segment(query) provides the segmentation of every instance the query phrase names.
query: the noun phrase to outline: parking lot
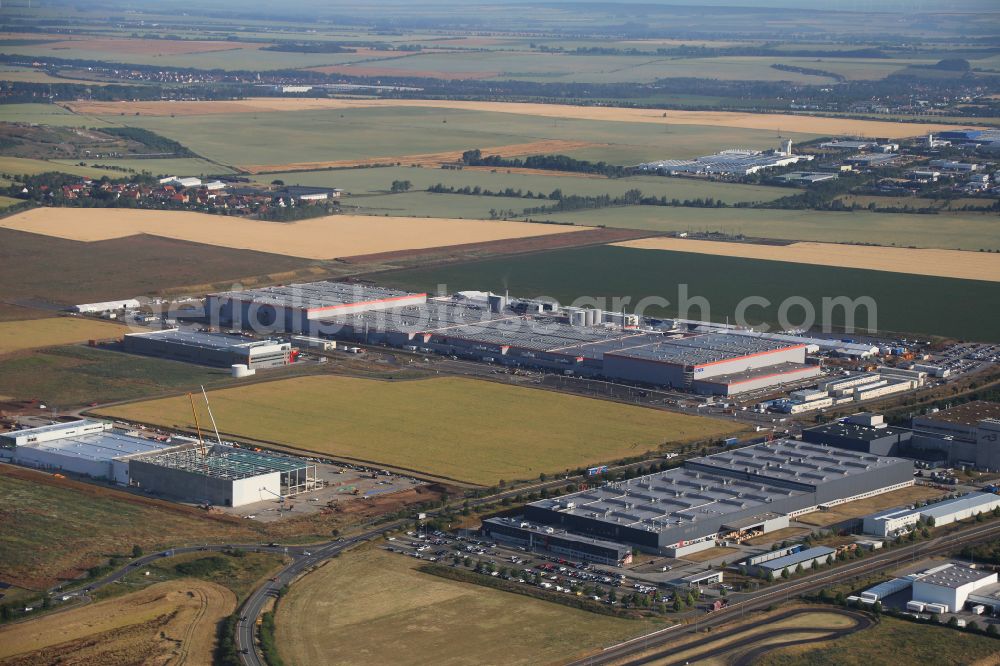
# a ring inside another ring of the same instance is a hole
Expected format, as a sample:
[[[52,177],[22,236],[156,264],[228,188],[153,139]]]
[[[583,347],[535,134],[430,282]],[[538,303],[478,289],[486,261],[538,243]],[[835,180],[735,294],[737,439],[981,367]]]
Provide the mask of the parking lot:
[[[572,594],[606,604],[612,591],[617,598],[633,593],[649,596],[651,603],[673,603],[675,588],[665,582],[654,582],[643,580],[621,569],[570,559],[556,554],[529,552],[524,548],[495,542],[476,535],[453,535],[438,531],[422,532],[409,531],[402,535],[389,537],[383,548],[390,552],[452,567],[480,565],[483,575],[499,578],[523,585],[536,587],[555,594]],[[693,596],[700,597],[700,590],[692,589]]]

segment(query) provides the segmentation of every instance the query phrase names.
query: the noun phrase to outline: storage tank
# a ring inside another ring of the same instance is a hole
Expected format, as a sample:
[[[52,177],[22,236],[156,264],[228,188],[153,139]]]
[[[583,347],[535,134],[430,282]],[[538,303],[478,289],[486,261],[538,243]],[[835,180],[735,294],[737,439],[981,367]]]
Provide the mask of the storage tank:
[[[231,366],[232,370],[232,376],[235,378],[241,378],[250,376],[255,374],[255,370],[250,368],[245,364],[234,364]]]
[[[604,312],[599,309],[593,309],[594,319],[594,325],[600,325],[604,323]]]
[[[585,310],[580,309],[576,309],[569,313],[570,323],[575,326],[587,326],[587,314]]]

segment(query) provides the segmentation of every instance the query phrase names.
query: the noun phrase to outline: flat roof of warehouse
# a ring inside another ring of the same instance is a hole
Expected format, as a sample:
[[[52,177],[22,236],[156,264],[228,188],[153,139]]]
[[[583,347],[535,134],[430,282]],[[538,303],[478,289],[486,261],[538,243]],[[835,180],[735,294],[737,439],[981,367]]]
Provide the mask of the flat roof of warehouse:
[[[156,338],[179,344],[216,349],[241,349],[282,343],[281,341],[272,339],[262,340],[251,339],[240,335],[233,335],[222,333],[210,333],[198,331],[181,329],[166,329],[164,330],[126,334],[126,337],[141,337]]]
[[[701,382],[713,384],[728,385],[736,385],[769,377],[798,373],[808,369],[814,369],[819,373],[818,366],[787,362],[774,365],[750,369],[743,372],[718,375],[703,379],[696,379]]]
[[[921,508],[920,513],[926,516],[931,516],[938,518],[946,516],[954,512],[976,508],[985,504],[1000,501],[1000,497],[992,493],[972,492],[957,498],[934,503]]]
[[[368,303],[380,301],[389,301],[416,296],[426,296],[426,294],[417,294],[400,290],[371,285],[340,282],[322,281],[309,283],[299,283],[237,291],[221,292],[209,295],[214,297],[242,301],[249,301],[276,306],[315,309],[358,303]]]
[[[818,546],[804,550],[757,564],[758,567],[772,570],[783,569],[800,563],[835,554],[836,550],[832,548],[822,546]]]
[[[537,501],[532,505],[571,515],[590,517],[604,522],[656,532],[677,527],[694,525],[704,520],[722,517],[759,506],[764,514],[775,497],[803,496],[804,492],[774,486],[762,481],[750,481],[683,468],[678,468],[621,482],[616,482],[559,498]]]
[[[708,333],[680,339],[665,339],[661,342],[644,346],[631,348],[620,352],[609,353],[613,355],[639,358],[666,363],[699,366],[750,356],[772,353],[781,350],[806,346],[803,344],[791,344],[786,342],[754,337],[733,335],[728,333]]]
[[[186,471],[214,478],[237,480],[277,472],[291,472],[309,467],[311,464],[303,460],[266,455],[260,453],[226,447],[213,446],[204,457],[195,449],[166,453],[142,458],[143,462],[147,462],[161,467]]]
[[[941,570],[920,578],[915,581],[924,584],[929,584],[952,589],[956,589],[969,583],[976,582],[995,575],[994,572],[978,569],[974,569],[964,566],[954,565],[945,569]]]
[[[54,440],[30,443],[21,447],[53,452],[69,457],[95,461],[108,461],[117,458],[161,451],[178,446],[181,442],[164,442],[136,437],[109,430],[101,432],[71,436]]]
[[[1000,403],[984,401],[973,401],[919,417],[923,420],[946,422],[970,426],[976,425],[983,419],[1000,419]]]
[[[763,479],[769,478],[808,484],[816,484],[847,476],[863,473],[876,468],[885,468],[900,463],[903,459],[878,456],[849,450],[792,440],[778,440],[772,442],[734,449],[708,456],[690,459],[688,463],[708,466],[734,473],[759,475]]]
[[[911,431],[907,429],[893,426],[876,427],[842,421],[836,421],[808,428],[808,431],[834,435],[844,437],[848,437],[859,440],[869,442],[889,436],[897,436]]]

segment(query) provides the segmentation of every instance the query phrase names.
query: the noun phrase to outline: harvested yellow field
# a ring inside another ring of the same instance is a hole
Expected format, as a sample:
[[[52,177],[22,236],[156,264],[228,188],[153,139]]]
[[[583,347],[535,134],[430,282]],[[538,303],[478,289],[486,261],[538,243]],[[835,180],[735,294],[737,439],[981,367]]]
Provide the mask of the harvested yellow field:
[[[1000,255],[982,252],[936,249],[919,249],[810,242],[799,242],[786,245],[776,245],[707,241],[660,237],[621,242],[614,245],[639,249],[662,250],[787,262],[912,274],[919,275],[1000,282]]]
[[[330,99],[252,98],[247,100],[190,102],[147,101],[139,102],[105,102],[83,101],[67,103],[63,105],[77,113],[95,115],[121,114],[162,115],[189,115],[272,112],[380,107],[444,108],[469,111],[492,112],[567,119],[683,125],[700,125],[833,135],[859,135],[901,138],[958,128],[958,126],[932,123],[905,123],[785,114],[760,114],[737,112],[696,111],[624,108],[532,103],[462,101],[456,100]]]
[[[129,329],[125,326],[113,323],[73,317],[57,317],[19,321],[0,322],[0,355],[28,349],[69,344],[95,339],[105,339],[119,337]]]
[[[38,208],[2,219],[0,227],[85,242],[92,242],[145,234],[231,248],[245,249],[317,260],[549,235],[580,231],[573,227],[502,221],[340,215],[283,223],[218,216],[192,212],[114,209]]]
[[[251,174],[295,171],[370,166],[391,162],[424,167],[438,167],[444,164],[460,161],[463,151],[447,151],[434,153],[385,156],[355,160],[293,163],[274,165],[241,165],[240,169]],[[482,148],[482,153],[490,155],[498,155],[505,158],[569,151],[592,147],[598,145],[590,142],[561,140],[540,140],[532,142]]]
[[[183,579],[156,584],[140,591],[94,604],[45,616],[33,621],[11,624],[0,629],[0,661],[9,664],[121,665],[130,664],[212,664],[217,625],[236,608],[236,597],[231,591],[218,584],[197,580]]]

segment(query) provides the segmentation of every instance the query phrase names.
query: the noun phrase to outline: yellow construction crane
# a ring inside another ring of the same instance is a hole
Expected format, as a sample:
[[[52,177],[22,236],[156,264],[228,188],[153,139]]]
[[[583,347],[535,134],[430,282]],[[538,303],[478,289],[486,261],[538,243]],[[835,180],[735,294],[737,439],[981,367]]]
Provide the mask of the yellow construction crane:
[[[193,399],[193,395],[190,391],[188,394],[191,405],[194,420],[198,437],[199,447],[199,454],[203,457],[207,456],[207,452],[200,427],[200,423],[198,417],[196,408]]]

